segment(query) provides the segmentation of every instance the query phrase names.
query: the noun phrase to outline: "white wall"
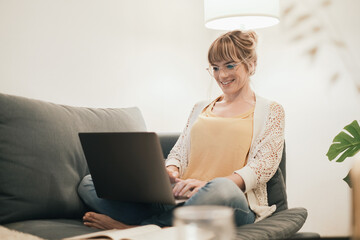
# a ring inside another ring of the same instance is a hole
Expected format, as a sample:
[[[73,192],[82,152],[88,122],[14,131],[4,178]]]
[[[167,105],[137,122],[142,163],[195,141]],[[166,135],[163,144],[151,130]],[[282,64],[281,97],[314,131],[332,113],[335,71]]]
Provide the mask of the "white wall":
[[[210,40],[208,36],[211,32],[203,27],[202,1],[181,1],[158,0],[154,1],[135,0],[129,1],[111,0],[107,1],[87,0],[57,0],[53,1],[41,0],[16,0],[12,1],[0,0],[0,7],[0,87],[1,91],[65,104],[87,106],[111,107],[140,106],[150,130],[165,131],[178,131],[186,120],[188,112],[195,101],[206,97],[207,73],[206,53]],[[169,112],[169,107],[173,107],[173,111]]]
[[[282,1],[284,9],[296,4],[290,15],[283,16],[283,22],[275,28],[259,31],[261,39],[259,53],[261,58],[257,74],[254,78],[254,86],[258,92],[283,104],[286,114],[287,172],[287,189],[290,207],[303,206],[308,209],[310,215],[302,231],[315,231],[327,236],[337,236],[350,234],[351,201],[349,186],[342,180],[347,174],[353,161],[349,158],[342,163],[331,162],[327,160],[326,154],[333,138],[340,132],[343,127],[356,119],[360,121],[360,45],[360,17],[357,13],[360,9],[360,1],[346,1],[332,1],[332,5],[325,7],[319,7],[323,1]],[[309,13],[311,17],[294,26],[295,19]],[[318,47],[317,53],[313,59],[306,52],[316,46]],[[290,41],[300,34],[305,36],[299,41]],[[310,32],[314,27],[321,27],[320,32]],[[338,72],[338,80],[332,80],[332,76]],[[343,42],[344,47],[339,47],[339,42]]]
[[[182,130],[191,107],[197,100],[216,96],[219,92],[205,70],[207,66],[206,57],[208,46],[221,32],[204,29],[202,1],[184,0],[180,1],[168,0],[135,0],[131,1],[117,0],[100,1],[92,0],[11,0],[0,0],[0,92],[14,94],[68,105],[98,107],[114,107],[139,106],[151,131],[177,132]],[[287,173],[287,188],[290,207],[302,206],[308,209],[309,217],[302,231],[315,231],[325,236],[350,234],[350,191],[342,180],[351,166],[351,158],[340,164],[328,161],[325,155],[333,138],[344,126],[360,116],[360,93],[354,86],[360,82],[359,73],[360,30],[360,2],[356,0],[333,0],[330,6],[322,8],[317,7],[324,1],[298,0],[282,0],[282,6],[284,10],[295,4],[293,10],[283,17],[280,25],[259,31],[259,66],[253,80],[254,89],[261,95],[276,100],[284,106],[286,113]],[[296,35],[307,32],[315,25],[323,26],[320,32],[310,34],[297,41],[291,41]],[[320,46],[315,57],[312,61],[304,52],[315,44]],[[291,23],[305,12],[311,16],[294,27]],[[333,38],[344,43],[347,47],[337,48],[331,43]],[[331,80],[337,71],[339,78]]]

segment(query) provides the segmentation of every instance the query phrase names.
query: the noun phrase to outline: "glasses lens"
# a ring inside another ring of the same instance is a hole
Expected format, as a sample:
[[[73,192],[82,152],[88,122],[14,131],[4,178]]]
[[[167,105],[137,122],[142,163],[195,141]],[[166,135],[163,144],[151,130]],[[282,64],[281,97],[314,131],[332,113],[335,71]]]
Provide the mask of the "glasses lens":
[[[213,66],[211,67],[213,72],[215,72],[219,71],[219,67],[215,66]]]
[[[219,72],[220,68],[216,66],[210,66],[209,71],[210,75],[214,77],[215,75]]]
[[[227,66],[226,64],[226,69],[229,70],[234,70],[234,69],[236,65],[237,64],[228,64]]]
[[[219,74],[220,70],[222,69],[223,71],[230,72],[236,69],[234,68],[239,64],[233,63],[235,64],[228,64],[223,67],[213,66],[211,66],[208,68],[207,69],[210,75],[214,77],[215,75]]]

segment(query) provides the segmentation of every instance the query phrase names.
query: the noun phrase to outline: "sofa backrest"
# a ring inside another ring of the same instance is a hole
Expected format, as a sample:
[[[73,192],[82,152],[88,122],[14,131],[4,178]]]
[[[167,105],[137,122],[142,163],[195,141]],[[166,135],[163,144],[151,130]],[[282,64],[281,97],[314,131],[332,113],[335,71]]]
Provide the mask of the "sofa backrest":
[[[269,181],[267,184],[268,202],[269,206],[275,204],[277,208],[276,207],[276,212],[282,211],[283,210],[288,209],[287,197],[286,188],[286,177],[285,179],[286,173],[286,146],[284,143],[284,145],[281,162],[280,161],[279,167],[274,175]]]
[[[79,182],[88,172],[86,161],[78,137],[78,132],[95,132],[146,131],[145,123],[138,108],[99,109],[65,106],[32,99],[8,95],[0,93],[0,224],[30,219],[67,218],[80,218],[86,210],[85,206],[77,194],[77,187]]]

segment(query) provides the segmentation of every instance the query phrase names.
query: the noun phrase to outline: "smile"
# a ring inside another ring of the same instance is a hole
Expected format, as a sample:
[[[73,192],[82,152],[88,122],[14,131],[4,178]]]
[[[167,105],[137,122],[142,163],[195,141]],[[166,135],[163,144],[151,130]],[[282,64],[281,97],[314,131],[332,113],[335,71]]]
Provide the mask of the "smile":
[[[225,82],[220,81],[222,85],[227,85],[233,82],[234,81],[236,80],[235,79]]]

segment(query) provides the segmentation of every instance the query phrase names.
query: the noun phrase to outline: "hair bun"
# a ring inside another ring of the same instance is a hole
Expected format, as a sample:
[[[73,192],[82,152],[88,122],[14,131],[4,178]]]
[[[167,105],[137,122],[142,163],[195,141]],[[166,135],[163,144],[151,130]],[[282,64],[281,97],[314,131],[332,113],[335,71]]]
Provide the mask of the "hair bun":
[[[252,31],[248,31],[246,32],[249,36],[249,38],[253,39],[253,40],[256,44],[258,41],[258,37],[256,33],[257,32],[250,30]]]

